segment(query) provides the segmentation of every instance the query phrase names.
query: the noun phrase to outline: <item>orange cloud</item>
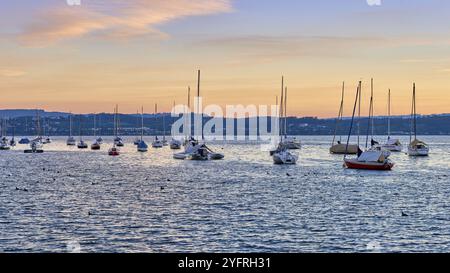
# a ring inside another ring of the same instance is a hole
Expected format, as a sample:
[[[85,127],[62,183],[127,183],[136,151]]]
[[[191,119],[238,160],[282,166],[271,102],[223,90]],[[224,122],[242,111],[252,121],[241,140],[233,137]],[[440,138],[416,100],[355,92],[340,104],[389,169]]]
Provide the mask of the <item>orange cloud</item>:
[[[63,40],[76,38],[91,34],[97,34],[102,37],[111,38],[127,38],[145,35],[157,35],[159,38],[168,36],[157,29],[158,26],[171,21],[191,16],[197,16],[228,12],[232,10],[231,0],[153,0],[117,1],[98,0],[93,3],[88,3],[75,7],[64,6],[44,11],[37,15],[37,18],[29,26],[28,25],[18,39],[24,44],[31,46],[45,46]]]
[[[26,73],[25,71],[14,69],[0,69],[0,77],[19,77],[25,75]]]

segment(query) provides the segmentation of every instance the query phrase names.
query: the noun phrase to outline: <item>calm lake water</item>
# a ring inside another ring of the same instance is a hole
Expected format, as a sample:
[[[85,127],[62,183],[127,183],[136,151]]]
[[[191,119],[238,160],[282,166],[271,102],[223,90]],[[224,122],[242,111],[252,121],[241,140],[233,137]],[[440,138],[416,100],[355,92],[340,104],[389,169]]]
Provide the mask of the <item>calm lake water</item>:
[[[431,145],[431,156],[427,158],[411,158],[402,153],[393,154],[391,159],[397,163],[392,172],[379,172],[348,170],[342,167],[342,157],[328,154],[331,137],[309,137],[302,137],[303,149],[299,151],[300,159],[296,166],[274,166],[272,159],[255,144],[215,144],[211,147],[226,154],[225,160],[210,162],[179,161],[172,159],[172,151],[168,148],[158,150],[150,149],[148,154],[138,154],[130,137],[119,158],[106,155],[111,142],[109,138],[100,151],[81,150],[65,147],[65,138],[59,138],[46,146],[44,154],[23,154],[23,144],[10,151],[0,151],[0,252],[63,252],[72,250],[84,252],[339,252],[424,252],[450,252],[450,137],[420,137]],[[400,137],[405,145],[409,137]]]

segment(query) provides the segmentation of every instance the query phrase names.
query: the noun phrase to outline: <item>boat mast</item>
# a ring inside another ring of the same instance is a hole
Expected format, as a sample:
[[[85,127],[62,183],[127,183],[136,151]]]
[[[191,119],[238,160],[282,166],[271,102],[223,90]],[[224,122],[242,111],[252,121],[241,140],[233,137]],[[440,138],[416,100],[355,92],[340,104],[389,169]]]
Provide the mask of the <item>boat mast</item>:
[[[287,115],[287,100],[288,96],[287,98],[288,89],[289,88],[285,87],[285,102],[284,100],[285,106],[284,111],[285,115],[284,124],[284,136],[286,140],[287,138],[287,120],[288,122]]]
[[[337,133],[339,124],[343,117],[343,110],[344,104],[343,106],[344,100],[344,94],[345,86],[345,82],[343,82],[342,89],[341,101],[339,110],[338,115],[336,120],[336,124],[335,128],[334,135],[332,143],[332,145],[333,147],[336,139],[336,137]],[[340,142],[342,140],[341,136],[340,134],[339,138]]]
[[[200,114],[201,116],[201,122],[200,124],[201,128],[202,140],[204,140],[203,123],[203,109],[201,109],[201,114],[200,111],[200,86],[201,76],[201,72],[202,71],[198,70],[198,74],[197,89],[197,115]]]
[[[191,137],[192,133],[190,124],[192,116],[191,114],[190,99],[190,86],[188,86],[188,95],[187,99],[188,107],[186,110],[185,127],[185,134],[186,140]],[[189,128],[189,129],[187,128],[188,126]]]
[[[353,127],[355,115],[356,110],[358,101],[360,97],[361,88],[360,90],[361,82],[361,80],[360,82],[357,89],[355,101],[352,116],[351,123],[347,139],[346,147],[344,156],[344,160],[345,160],[348,153],[348,149],[351,135]],[[358,144],[358,150],[359,148],[359,142]]]
[[[357,126],[358,138],[357,137],[358,148],[360,145],[360,131],[361,113],[361,101],[362,85],[362,81],[359,81],[358,90],[359,90],[358,95],[358,102],[359,100],[358,109],[358,121]]]
[[[388,140],[390,140],[391,136],[391,118],[390,120],[391,116],[391,91],[389,88],[388,95]]]
[[[367,150],[368,146],[368,140],[370,131],[372,128],[372,139],[373,137],[373,121],[372,117],[373,111],[373,88],[371,92],[371,93],[369,109],[368,122],[367,132],[366,137],[366,142],[365,147]]]
[[[141,142],[143,141],[144,127],[144,122],[143,109],[143,105],[141,108]]]
[[[414,82],[413,87],[413,100],[414,116],[414,133],[415,141],[417,138],[417,119],[416,102],[416,87]]]
[[[96,114],[94,114],[94,137],[95,139],[97,135],[96,122]]]
[[[282,138],[283,132],[283,127],[284,109],[284,76],[282,76],[281,89],[281,93],[280,110],[279,128],[279,133],[281,138]]]

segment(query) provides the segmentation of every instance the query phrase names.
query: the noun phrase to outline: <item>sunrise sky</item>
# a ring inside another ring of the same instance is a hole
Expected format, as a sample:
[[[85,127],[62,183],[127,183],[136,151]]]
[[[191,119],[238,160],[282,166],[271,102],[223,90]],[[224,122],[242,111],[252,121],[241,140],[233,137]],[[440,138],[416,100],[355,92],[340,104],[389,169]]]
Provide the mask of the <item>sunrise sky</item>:
[[[282,74],[290,90],[289,115],[331,117],[337,115],[342,80],[347,86],[346,116],[350,114],[357,82],[363,80],[364,103],[368,104],[370,77],[375,79],[375,114],[385,115],[388,88],[392,89],[393,114],[406,114],[410,112],[412,81],[417,83],[418,111],[423,114],[450,113],[450,1],[434,0],[384,0],[381,6],[369,6],[365,0],[165,0],[81,0],[81,6],[68,6],[65,0],[47,0],[33,1],[0,1],[0,108],[43,108],[47,110],[89,113],[113,110],[114,104],[119,103],[121,112],[134,113],[143,104],[150,113],[153,109],[153,104],[157,102],[160,110],[169,111],[174,100],[178,103],[185,103],[187,85],[196,86],[196,69],[202,69],[202,92],[206,103],[227,104],[273,104],[278,93]]]

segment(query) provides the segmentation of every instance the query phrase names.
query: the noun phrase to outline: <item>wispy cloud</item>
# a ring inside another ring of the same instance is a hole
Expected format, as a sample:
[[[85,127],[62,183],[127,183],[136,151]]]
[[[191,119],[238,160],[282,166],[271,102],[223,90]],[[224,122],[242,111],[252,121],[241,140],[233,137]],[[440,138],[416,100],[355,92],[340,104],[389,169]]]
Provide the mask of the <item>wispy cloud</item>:
[[[19,77],[25,75],[26,73],[25,71],[17,69],[12,69],[6,68],[4,69],[0,68],[0,77]]]
[[[45,46],[56,42],[95,34],[105,38],[124,39],[144,35],[154,35],[159,38],[168,36],[157,29],[159,25],[179,19],[191,16],[200,16],[228,12],[232,11],[231,0],[135,0],[131,1],[103,0],[98,0],[90,3],[86,1],[80,6],[75,7],[61,6],[44,10],[37,14],[32,23],[28,25],[20,35],[19,39],[23,44],[31,46]]]

